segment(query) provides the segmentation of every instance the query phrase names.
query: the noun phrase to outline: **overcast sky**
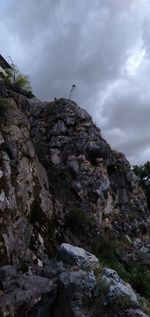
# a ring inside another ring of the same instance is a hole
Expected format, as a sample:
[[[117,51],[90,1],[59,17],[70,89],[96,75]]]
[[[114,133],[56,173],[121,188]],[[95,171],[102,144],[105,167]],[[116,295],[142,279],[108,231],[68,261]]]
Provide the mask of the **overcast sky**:
[[[0,34],[1,54],[5,57],[10,55],[21,71],[29,75],[35,94],[43,100],[51,100],[55,97],[69,97],[69,92],[72,84],[76,84],[76,89],[73,94],[73,99],[90,112],[94,121],[101,128],[103,137],[117,150],[124,152],[131,164],[141,164],[150,159],[150,0],[30,0],[0,0]]]

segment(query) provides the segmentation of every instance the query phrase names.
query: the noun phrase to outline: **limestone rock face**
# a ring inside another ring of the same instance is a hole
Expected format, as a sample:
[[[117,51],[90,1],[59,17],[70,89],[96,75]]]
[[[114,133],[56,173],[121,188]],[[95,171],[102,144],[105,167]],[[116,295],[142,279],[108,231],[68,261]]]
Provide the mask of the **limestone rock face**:
[[[129,297],[127,298],[131,300],[131,302],[136,303],[138,302],[137,297],[131,286],[123,281],[114,270],[106,268],[103,273],[103,279],[106,284],[109,285],[109,291],[108,295],[110,300],[115,298],[116,297],[124,296]]]
[[[130,310],[126,310],[126,316],[129,317],[146,317],[150,316],[148,315],[139,309],[128,309]]]
[[[84,249],[77,247],[75,247],[69,244],[63,243],[59,248],[58,250],[60,258],[65,262],[71,264],[77,265],[81,268],[86,269],[91,269],[89,268],[96,269],[99,265],[99,261],[94,255],[90,253],[85,251]]]
[[[15,101],[11,98],[1,99],[0,132],[0,261],[1,265],[12,263],[21,265],[21,261],[28,263],[35,261],[44,261],[47,256],[47,251],[44,251],[50,240],[50,223],[53,211],[52,197],[49,191],[49,184],[47,174],[44,168],[39,161],[29,135],[30,125],[26,116],[19,110]]]
[[[149,215],[144,194],[138,185],[137,180],[131,169],[130,165],[123,154],[112,150],[108,143],[102,138],[100,130],[95,126],[91,118],[87,112],[79,107],[72,101],[65,99],[61,99],[54,102],[30,106],[31,137],[40,161],[47,170],[51,187],[55,196],[62,203],[65,214],[69,214],[75,209],[83,211],[87,217],[92,217],[95,221],[95,229],[97,233],[101,231],[100,227],[116,236],[127,234],[135,235],[142,231],[146,231]],[[62,217],[62,210],[61,215],[57,214],[57,218]]]
[[[1,292],[0,305],[0,316],[17,317],[33,316],[38,317],[40,316],[45,317],[80,317],[108,316],[112,317],[116,315],[121,317],[130,316],[147,317],[148,315],[144,313],[139,303],[140,298],[133,290],[131,286],[123,281],[116,272],[106,267],[103,271],[95,271],[95,265],[94,260],[90,268],[86,266],[85,269],[81,269],[81,263],[68,263],[68,259],[60,262],[58,258],[56,258],[47,263],[41,273],[42,276],[33,275],[31,272],[23,273],[17,270],[14,266],[8,265],[0,268],[0,275],[3,291]],[[85,256],[86,252],[83,248],[77,252],[76,247],[68,244],[68,250],[74,250],[76,256],[80,254]],[[89,259],[95,259],[95,255],[88,254]],[[96,264],[96,268],[101,267],[97,259]],[[59,250],[65,246],[60,245]],[[85,257],[85,262],[89,260]]]
[[[0,274],[3,287],[3,292],[0,298],[0,316],[6,316],[10,317],[17,316],[39,316],[39,314],[46,317],[50,316],[51,306],[56,297],[57,286],[55,282],[48,279],[40,276],[36,276],[28,274],[21,274],[21,272],[17,272],[14,267],[9,266],[5,266],[0,268]],[[40,306],[41,300],[43,304]]]
[[[127,258],[122,259],[125,263],[132,258],[138,262],[137,252],[149,267],[149,246],[148,242],[149,214],[144,194],[140,188],[127,160],[124,155],[113,150],[106,141],[102,138],[100,130],[95,126],[89,114],[72,101],[65,99],[60,99],[53,102],[42,102],[35,98],[29,99],[5,87],[4,83],[1,79],[0,84],[0,267],[0,317],[61,317],[108,316],[113,317],[136,316],[145,317],[146,314],[139,302],[139,295],[114,272],[108,268],[101,272],[101,265],[96,257],[90,253],[93,245],[98,239],[106,234],[109,238],[124,239],[132,246]]]
[[[42,194],[44,198],[41,203],[43,207],[49,206],[45,212],[49,217],[53,209],[50,196],[53,196],[55,227],[57,222],[57,234],[59,241],[68,236],[66,228],[72,229],[67,223],[69,215],[77,213],[76,217],[82,212],[86,218],[93,218],[94,228],[93,232],[97,235],[107,231],[112,237],[119,237],[125,235],[129,235],[137,236],[141,233],[146,233],[149,222],[149,214],[145,197],[142,191],[138,185],[137,180],[131,169],[130,165],[123,154],[112,150],[108,143],[102,138],[100,130],[95,126],[89,114],[75,103],[66,99],[61,99],[48,103],[49,102],[42,103],[36,99],[30,100],[12,91],[7,91],[9,98],[5,98],[15,110],[9,112],[9,120],[7,115],[7,125],[13,122],[13,141],[7,138],[6,141],[14,155],[18,155],[18,151],[16,147],[20,143],[19,147],[22,148],[22,156],[21,163],[28,179],[31,187],[33,178],[30,174],[29,170],[25,172],[28,167],[26,155],[33,165],[36,172],[43,176],[46,185],[49,190],[47,193],[42,189]],[[30,203],[33,198],[28,199],[26,193],[25,204]]]
[[[0,78],[0,96],[7,97],[8,96],[7,91],[4,84],[3,80]]]

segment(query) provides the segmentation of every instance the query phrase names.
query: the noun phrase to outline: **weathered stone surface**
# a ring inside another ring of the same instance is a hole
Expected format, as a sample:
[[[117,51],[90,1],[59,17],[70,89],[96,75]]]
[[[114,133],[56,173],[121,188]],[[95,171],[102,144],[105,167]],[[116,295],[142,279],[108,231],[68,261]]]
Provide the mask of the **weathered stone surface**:
[[[89,269],[93,270],[97,268],[99,265],[99,261],[94,255],[90,253],[85,251],[84,249],[70,245],[70,244],[63,243],[59,248],[58,251],[60,258],[65,262],[69,264],[72,264],[77,265],[81,268],[85,269]]]
[[[28,275],[14,276],[14,274],[10,276],[9,271],[7,266],[6,270],[8,270],[8,275],[6,280],[3,284],[3,292],[0,298],[0,316],[4,317],[6,316],[10,317],[17,316],[23,316],[21,317],[28,316],[43,316],[48,317],[51,309],[51,305],[54,301],[56,297],[56,291],[57,287],[55,283],[43,277],[37,276]],[[39,303],[41,305],[38,307]]]
[[[59,279],[59,284],[60,292],[61,296],[57,298],[58,304],[55,309],[55,316],[67,316],[65,317],[74,316],[74,317],[81,316],[92,316],[90,312],[86,307],[86,305],[84,305],[84,300],[87,299],[87,300],[96,297],[98,297],[98,291],[96,279],[93,273],[89,272],[85,272],[81,270],[74,272],[65,272],[60,274]],[[61,311],[61,306],[63,309],[63,314]]]
[[[126,263],[131,259],[139,260],[137,253],[140,252],[148,268],[149,254],[149,239],[148,235],[149,217],[145,197],[137,182],[124,155],[113,150],[102,137],[99,129],[94,125],[90,116],[72,101],[64,99],[43,103],[35,98],[31,100],[13,91],[6,89],[2,83],[0,87],[1,104],[0,113],[0,263],[2,267],[0,271],[0,304],[2,316],[19,317],[63,317],[106,316],[115,317],[110,308],[118,296],[130,298],[130,307],[119,306],[119,310],[114,313],[118,317],[132,315],[145,317],[138,302],[137,295],[129,285],[120,279],[116,272],[108,269],[99,280],[99,263],[96,257],[83,249],[69,244],[73,243],[90,250],[95,241],[99,241],[99,237],[104,236],[126,239],[131,245],[128,256],[120,259]],[[63,242],[68,242],[61,245],[59,249],[59,259],[56,258],[56,248]],[[107,281],[107,290],[103,290],[102,280]]]
[[[82,292],[87,296],[91,298],[91,297],[98,296],[97,284],[95,276],[93,272],[85,272],[81,270],[80,270],[76,272],[65,272],[61,273],[59,277],[59,281],[62,283],[66,290],[66,293],[69,292],[69,296],[72,297],[72,293],[74,294],[75,292],[82,293]]]
[[[0,77],[0,96],[5,97],[7,97],[7,91],[4,84],[4,82]]]
[[[8,265],[0,267],[0,279],[1,283],[2,283],[10,279],[10,278],[14,278],[17,277],[17,271],[15,267],[10,265]]]
[[[108,311],[109,317],[114,317],[115,308],[111,311],[110,307],[117,301],[117,308],[116,312],[117,316],[129,316],[146,317],[148,316],[142,310],[138,302],[137,296],[134,292],[130,285],[121,280],[116,272],[107,268],[98,276],[93,271],[93,260],[91,268],[85,264],[85,260],[83,266],[83,257],[85,257],[89,265],[89,259],[87,260],[88,253],[84,250],[70,245],[70,250],[73,250],[70,255],[72,260],[72,253],[75,254],[75,258],[81,256],[80,261],[64,261],[60,261],[56,258],[49,261],[41,271],[42,276],[36,276],[32,274],[32,272],[24,274],[22,271],[18,270],[13,266],[8,265],[0,268],[0,278],[1,282],[0,286],[1,290],[0,303],[0,316],[17,317],[24,317],[28,316],[43,317],[68,317],[72,316],[76,317],[83,316],[81,317],[106,316]],[[128,310],[126,307],[126,302],[120,301],[119,303],[120,298],[124,298],[128,299]],[[90,260],[93,259],[95,264],[95,256],[90,253]],[[62,246],[62,244],[59,249],[59,253]],[[85,267],[86,271],[82,268]]]
[[[125,297],[129,299],[132,302],[137,304],[138,302],[137,296],[133,290],[130,284],[124,282],[119,276],[116,271],[112,270],[113,269],[106,268],[103,273],[102,277],[104,281],[109,287],[108,295],[109,299],[109,300],[113,300],[117,297]]]
[[[66,99],[60,99],[48,104],[43,104],[37,103],[37,108],[30,106],[31,137],[41,162],[46,168],[55,197],[63,203],[63,207],[67,216],[76,207],[95,219],[95,232],[100,233],[105,230],[105,220],[106,214],[109,222],[109,233],[115,237],[121,236],[126,234],[131,235],[138,235],[141,227],[146,231],[148,227],[148,212],[144,194],[138,185],[136,178],[131,170],[130,165],[123,154],[111,149],[107,142],[102,138],[100,130],[94,125],[91,118],[85,111],[77,106],[76,103]],[[132,219],[132,227],[131,224],[131,217]],[[59,230],[61,233],[61,226]]]
[[[50,259],[46,265],[45,265],[43,269],[43,273],[44,277],[50,278],[51,279],[56,277],[66,270],[64,263],[61,261],[56,260],[58,259],[51,259],[51,261]]]
[[[0,217],[2,220],[0,224],[0,261],[1,265],[12,263],[19,265],[21,265],[21,261],[26,262],[26,266],[35,261],[45,261],[47,257],[45,250],[46,245],[50,240],[50,223],[53,212],[53,206],[51,193],[49,191],[49,184],[46,171],[39,161],[29,135],[30,124],[27,118],[19,109],[13,98],[6,98],[7,103],[6,107],[3,107],[3,113],[0,118]],[[40,234],[41,239],[38,238]]]
[[[126,316],[129,317],[146,317],[150,316],[148,315],[139,309],[128,309],[130,310],[126,310]]]

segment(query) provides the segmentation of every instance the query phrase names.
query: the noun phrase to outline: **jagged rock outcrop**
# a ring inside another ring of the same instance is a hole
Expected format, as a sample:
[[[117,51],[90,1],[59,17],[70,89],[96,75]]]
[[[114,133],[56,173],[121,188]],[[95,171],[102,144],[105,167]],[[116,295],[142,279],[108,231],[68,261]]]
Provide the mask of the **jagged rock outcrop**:
[[[11,90],[7,89],[1,79],[0,84],[0,266],[0,316],[17,317],[43,317],[51,317],[117,316],[146,316],[139,301],[139,295],[113,271],[107,269],[100,273],[101,267],[97,258],[88,252],[96,245],[99,238],[106,235],[111,239],[128,240],[128,249],[121,261],[127,265],[131,261],[138,262],[142,253],[142,261],[146,262],[146,269],[150,266],[149,255],[150,246],[149,239],[149,213],[144,195],[124,155],[113,150],[102,137],[100,131],[94,124],[88,113],[79,107],[72,101],[64,99],[43,103],[35,98],[29,99]],[[71,242],[83,247],[86,251],[67,243]],[[65,242],[59,249],[58,244]],[[113,302],[114,312],[111,308]]]
[[[100,130],[94,124],[91,118],[87,112],[79,107],[74,102],[64,99],[47,104],[31,107],[30,113],[31,131],[31,137],[40,160],[46,169],[49,177],[50,184],[53,190],[54,195],[61,201],[66,214],[72,212],[75,208],[84,212],[88,217],[92,217],[97,224],[97,233],[100,232],[100,227],[112,234],[112,236],[120,236],[126,234],[133,235],[146,234],[149,214],[144,194],[139,187],[135,176],[132,171],[129,163],[123,154],[112,150],[106,141],[102,138]],[[57,215],[57,218],[62,217],[62,210],[61,215]]]
[[[23,260],[23,266],[27,261],[27,268],[30,262],[43,261],[47,257],[48,247],[51,237],[50,225],[53,209],[52,197],[49,191],[49,184],[46,171],[39,161],[29,136],[29,122],[25,115],[19,110],[15,101],[11,98],[1,99],[0,112],[0,220],[0,261],[1,265],[11,263],[20,264]],[[36,223],[32,224],[35,212],[37,216]],[[46,247],[46,254],[44,251]],[[44,241],[42,237],[44,235]]]
[[[146,234],[148,225],[149,215],[145,198],[143,192],[138,185],[136,178],[132,171],[129,163],[123,154],[112,150],[106,141],[102,138],[100,130],[95,126],[87,112],[79,107],[73,102],[65,99],[61,99],[50,103],[42,103],[37,100],[31,101],[24,97],[14,92],[8,91],[8,95],[15,100],[18,106],[18,116],[25,114],[29,121],[31,128],[27,130],[30,135],[30,140],[34,144],[36,155],[46,170],[49,180],[50,191],[53,195],[59,207],[55,208],[55,212],[57,219],[57,225],[60,232],[62,225],[65,221],[65,217],[76,209],[83,211],[87,217],[92,217],[95,221],[95,230],[100,233],[102,229],[108,231],[114,236],[118,236],[126,234],[135,236],[140,234]]]
[[[78,248],[78,256],[76,247],[69,245],[61,245],[59,249],[59,257],[49,261],[41,273],[43,277],[34,275],[27,273],[22,274],[16,270],[13,266],[8,265],[0,268],[0,276],[3,289],[0,301],[0,316],[17,317],[22,316],[51,317],[81,317],[110,316],[149,317],[142,309],[140,305],[140,297],[133,291],[132,287],[121,279],[116,272],[107,268],[103,270],[98,260],[91,254],[86,254],[85,250]],[[60,252],[64,247],[69,253]],[[85,267],[90,269],[83,270],[83,261]],[[96,268],[93,262],[93,258],[96,262]],[[89,263],[91,264],[89,268]],[[69,260],[70,253],[70,262]]]
[[[63,243],[59,248],[58,250],[59,254],[62,259],[65,259],[65,262],[69,264],[73,263],[79,266],[80,268],[85,269],[89,269],[91,268],[96,270],[99,265],[99,262],[97,258],[93,255],[92,255],[81,248],[77,247],[75,247],[69,244]]]

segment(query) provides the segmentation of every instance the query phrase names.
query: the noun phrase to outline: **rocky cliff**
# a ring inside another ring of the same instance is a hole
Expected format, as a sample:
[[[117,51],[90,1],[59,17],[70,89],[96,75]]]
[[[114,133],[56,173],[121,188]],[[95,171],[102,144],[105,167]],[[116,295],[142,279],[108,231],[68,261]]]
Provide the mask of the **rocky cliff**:
[[[94,125],[92,120],[88,113],[69,100],[61,99],[57,101],[37,107],[33,107],[30,114],[31,130],[31,138],[41,163],[42,163],[48,174],[49,182],[55,197],[62,203],[65,214],[71,213],[73,209],[77,208],[83,211],[87,217],[93,218],[100,234],[103,228],[109,229],[109,234],[119,237],[125,234],[133,235],[142,234],[146,234],[147,228],[147,222],[149,214],[144,196],[131,169],[130,165],[123,154],[112,150],[108,143],[102,138],[100,130]],[[60,216],[62,219],[62,210]]]
[[[6,89],[4,83],[0,80],[0,229],[0,258],[1,298],[0,303],[1,311],[0,316],[56,316],[146,316],[148,309],[148,304],[141,304],[141,297],[142,293],[135,283],[136,292],[113,271],[105,267],[109,253],[114,252],[115,259],[112,264],[112,268],[121,268],[120,272],[129,282],[130,265],[139,267],[139,261],[149,277],[150,260],[149,227],[149,213],[144,193],[141,190],[128,162],[123,154],[112,150],[108,143],[102,138],[101,132],[94,124],[89,114],[74,102],[66,99],[62,99],[43,103],[36,99],[29,99],[11,90]],[[87,262],[94,258],[94,262],[88,267],[79,264],[82,258]],[[75,257],[70,261],[71,254],[75,253],[80,260],[76,262]],[[70,243],[77,245],[86,249],[75,249]],[[100,261],[92,255],[86,251],[96,253]],[[64,245],[57,251],[59,246],[62,242],[69,243]],[[145,293],[147,298],[150,291],[146,289]],[[109,309],[112,302],[114,306],[114,310]]]

